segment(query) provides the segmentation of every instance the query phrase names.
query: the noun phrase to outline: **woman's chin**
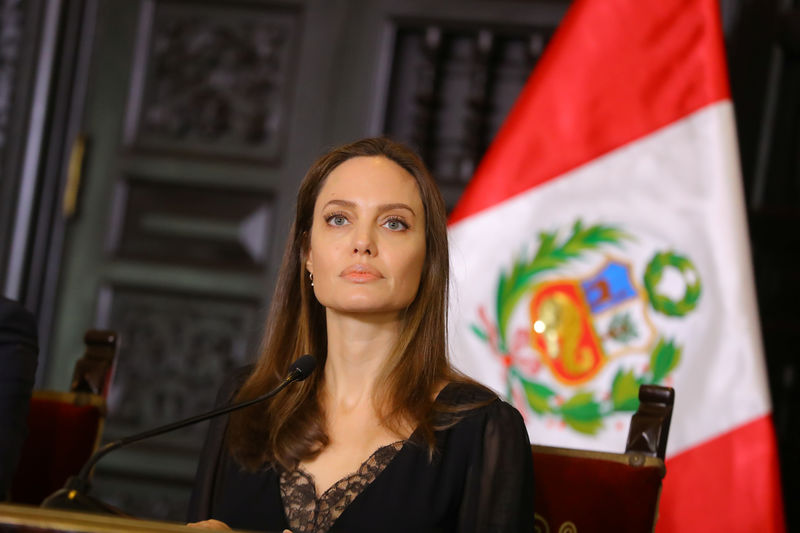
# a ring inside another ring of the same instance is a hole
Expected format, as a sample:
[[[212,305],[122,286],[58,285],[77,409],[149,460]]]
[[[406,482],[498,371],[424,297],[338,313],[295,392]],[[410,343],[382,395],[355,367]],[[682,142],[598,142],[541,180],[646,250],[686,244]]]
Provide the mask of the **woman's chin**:
[[[325,305],[328,311],[344,315],[362,315],[365,317],[372,315],[376,316],[391,315],[396,315],[404,308],[392,302],[378,302],[371,300],[354,299],[349,301],[332,303],[331,305]]]

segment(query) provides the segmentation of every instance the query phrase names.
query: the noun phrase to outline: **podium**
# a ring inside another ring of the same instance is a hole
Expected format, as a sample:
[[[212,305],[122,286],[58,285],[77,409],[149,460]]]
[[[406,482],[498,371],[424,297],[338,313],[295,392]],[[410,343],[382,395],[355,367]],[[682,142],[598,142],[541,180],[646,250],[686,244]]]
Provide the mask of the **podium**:
[[[32,506],[9,504],[0,504],[0,532],[4,533],[19,532],[34,532],[38,533],[61,532],[88,533],[106,533],[117,532],[121,533],[168,532],[181,533],[205,531],[175,523],[127,518],[78,512],[47,509]]]

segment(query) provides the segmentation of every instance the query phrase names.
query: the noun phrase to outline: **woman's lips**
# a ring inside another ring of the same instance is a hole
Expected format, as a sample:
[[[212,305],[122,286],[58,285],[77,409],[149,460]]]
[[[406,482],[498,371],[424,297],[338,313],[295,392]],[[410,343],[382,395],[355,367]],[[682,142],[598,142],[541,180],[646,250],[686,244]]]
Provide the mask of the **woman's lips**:
[[[360,264],[356,264],[345,269],[339,276],[354,282],[366,282],[376,280],[382,278],[382,276],[379,271],[367,265]]]

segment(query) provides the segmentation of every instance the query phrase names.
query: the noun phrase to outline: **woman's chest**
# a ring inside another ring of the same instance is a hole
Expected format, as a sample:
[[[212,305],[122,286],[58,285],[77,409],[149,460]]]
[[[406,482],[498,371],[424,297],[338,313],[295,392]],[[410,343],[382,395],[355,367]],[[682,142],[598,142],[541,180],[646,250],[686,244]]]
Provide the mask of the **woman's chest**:
[[[372,531],[398,532],[417,531],[455,531],[460,504],[465,490],[465,464],[452,454],[445,458],[441,454],[430,461],[426,448],[408,443],[371,479],[368,473],[354,485],[343,484],[344,491],[333,490],[323,507],[323,512],[328,512],[332,506],[340,510],[335,518],[316,531],[345,531],[353,533]],[[279,531],[290,526],[288,505],[292,505],[281,485],[281,474],[271,469],[253,473],[244,472],[234,468],[225,477],[221,493],[225,495],[224,502],[220,501],[215,514],[234,527],[254,530]],[[311,520],[320,512],[318,501],[305,509],[313,509]]]
[[[280,487],[283,506],[291,529],[294,533],[314,533],[328,531],[355,499],[368,489],[402,450],[404,442],[400,441],[383,446],[376,450],[352,472],[331,483],[329,487],[323,492],[316,490],[313,475],[300,468],[280,473]]]
[[[310,460],[302,461],[298,468],[307,473],[318,497],[322,495],[340,481],[354,475],[366,466],[375,466],[376,454],[381,450],[380,458],[385,459],[387,455],[386,450],[388,446],[393,445],[399,450],[397,443],[403,443],[404,438],[379,427],[366,431],[361,427],[349,431],[338,431],[330,435],[330,444]],[[391,453],[390,461],[395,453]]]

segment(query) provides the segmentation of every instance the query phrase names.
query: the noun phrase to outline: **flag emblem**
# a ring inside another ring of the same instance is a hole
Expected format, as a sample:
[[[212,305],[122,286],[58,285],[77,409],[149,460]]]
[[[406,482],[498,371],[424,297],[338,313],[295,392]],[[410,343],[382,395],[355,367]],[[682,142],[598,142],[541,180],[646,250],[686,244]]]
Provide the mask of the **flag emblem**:
[[[640,282],[634,278],[635,265],[629,259],[621,258],[625,241],[641,241],[618,227],[600,224],[586,226],[579,220],[573,224],[567,236],[559,239],[560,232],[543,232],[538,237],[538,248],[531,254],[523,253],[513,260],[510,270],[501,272],[495,291],[495,320],[491,319],[485,305],[478,309],[478,323],[472,323],[471,330],[503,361],[508,394],[520,409],[534,416],[553,417],[572,430],[583,434],[594,435],[604,426],[604,419],[611,414],[636,411],[638,405],[638,387],[645,383],[659,384],[667,381],[680,362],[682,347],[677,339],[660,333],[652,318],[653,314],[680,320],[694,310],[701,298],[701,280],[696,268],[687,256],[671,251],[655,251],[639,270],[644,272]]]

